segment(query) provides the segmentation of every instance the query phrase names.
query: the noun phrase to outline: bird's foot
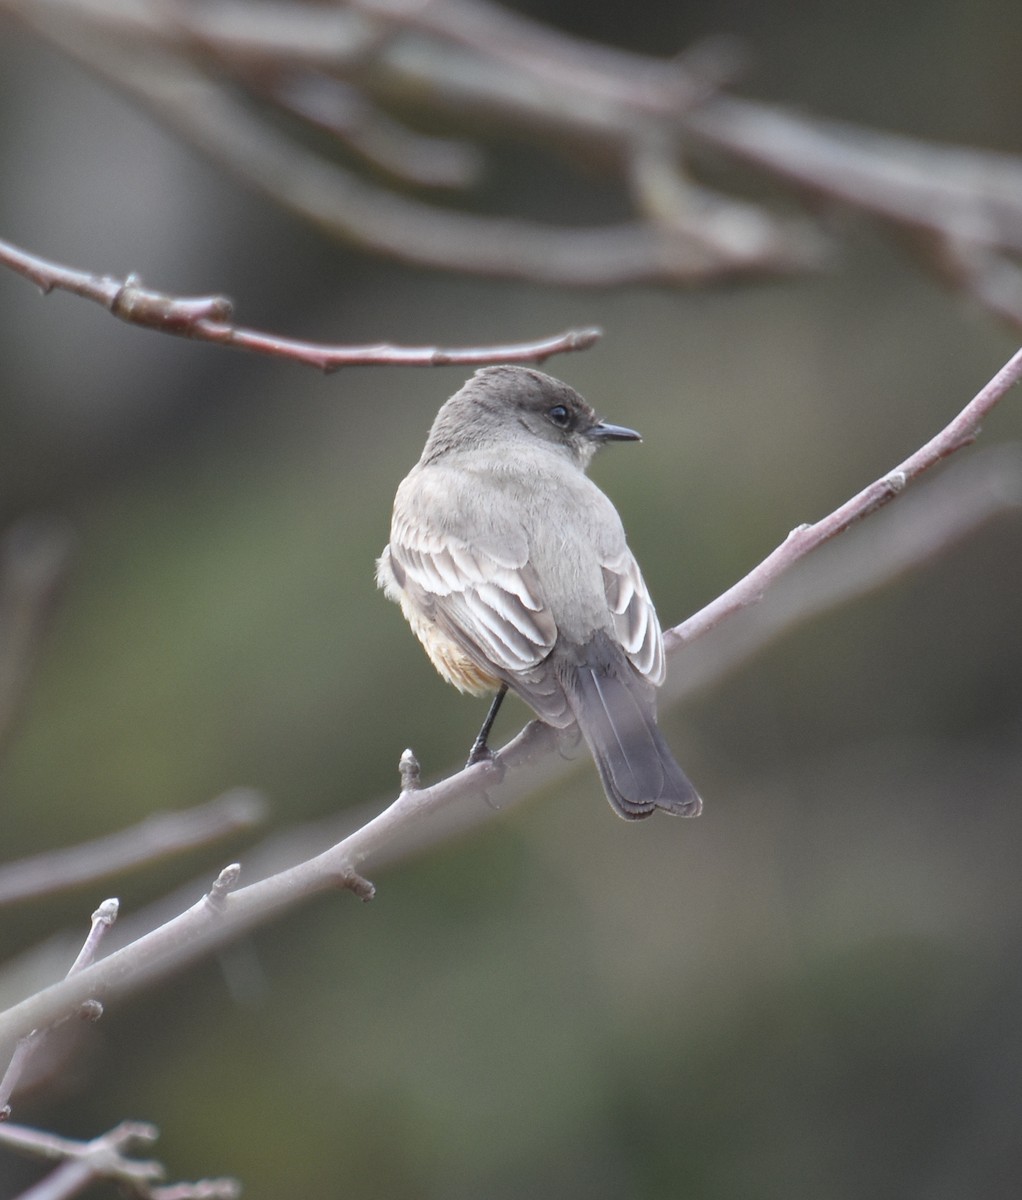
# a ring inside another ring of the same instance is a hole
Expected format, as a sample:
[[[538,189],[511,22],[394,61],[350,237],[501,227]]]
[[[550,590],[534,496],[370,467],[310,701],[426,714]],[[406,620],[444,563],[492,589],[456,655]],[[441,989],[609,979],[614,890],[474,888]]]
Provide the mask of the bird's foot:
[[[493,753],[485,740],[477,738],[473,744],[466,765],[466,769],[476,765],[482,762],[489,762],[493,760]]]

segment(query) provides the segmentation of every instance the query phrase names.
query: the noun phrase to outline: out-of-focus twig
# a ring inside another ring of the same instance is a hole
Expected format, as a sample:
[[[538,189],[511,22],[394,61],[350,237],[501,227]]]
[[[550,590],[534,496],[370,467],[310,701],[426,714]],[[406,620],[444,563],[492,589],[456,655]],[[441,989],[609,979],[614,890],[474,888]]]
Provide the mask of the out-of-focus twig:
[[[508,362],[541,362],[554,354],[585,349],[597,342],[602,332],[594,328],[569,331],[533,342],[484,347],[451,348],[429,347],[405,347],[383,344],[364,346],[332,346],[295,340],[236,326],[230,320],[233,305],[225,296],[179,297],[145,288],[136,275],[121,279],[84,272],[30,254],[8,243],[0,240],[0,263],[36,284],[45,294],[57,288],[96,302],[125,322],[170,334],[219,344],[310,365],[328,373],[345,366],[374,364],[412,366],[473,365]]]
[[[60,1020],[93,994],[112,998],[148,984],[313,895],[332,888],[348,888],[368,898],[369,886],[359,873],[366,862],[377,865],[398,854],[431,842],[436,830],[429,818],[466,805],[506,805],[531,790],[525,768],[546,758],[559,743],[557,732],[535,720],[489,760],[473,765],[429,787],[417,787],[406,757],[402,774],[403,792],[386,809],[325,851],[211,902],[208,897],[91,967],[22,1001],[0,1014],[0,1047],[34,1029]],[[943,430],[902,463],[819,522],[795,530],[780,548],[719,599],[665,635],[673,653],[759,599],[783,574],[812,551],[885,505],[923,472],[975,438],[980,421],[1022,376],[1021,349]]]
[[[166,1172],[157,1161],[128,1158],[127,1154],[136,1145],[151,1145],[158,1137],[158,1129],[149,1123],[126,1121],[104,1134],[87,1142],[63,1138],[48,1132],[12,1124],[0,1125],[0,1143],[28,1156],[61,1163],[52,1173],[20,1196],[17,1200],[67,1200],[100,1179],[115,1181],[140,1200],[233,1200],[241,1194],[240,1185],[233,1179],[215,1179],[169,1185],[159,1184]]]
[[[818,204],[821,199],[912,234],[934,269],[1000,317],[1022,328],[1022,159],[970,149],[932,144],[805,115],[725,94],[735,72],[736,53],[719,42],[666,59],[590,43],[484,0],[355,0],[346,6],[265,0],[257,5],[219,0],[200,5],[173,0],[0,0],[0,11],[9,13],[148,106],[157,117],[221,164],[302,216],[368,250],[439,268],[580,285],[611,285],[640,280],[690,284],[741,274],[774,274],[819,268],[831,243],[820,224],[773,202],[720,195],[698,180],[698,163],[705,150],[752,165],[774,192],[777,180]],[[481,149],[449,138],[431,148],[402,122],[425,115],[466,136],[533,138],[573,162],[581,154],[617,174],[631,196],[635,219],[602,228],[555,227],[512,217],[487,218],[451,206],[425,205],[358,176],[318,150],[301,129],[330,129],[347,148],[411,183],[469,186],[477,177]],[[285,135],[266,111],[289,111],[298,125]],[[407,170],[401,168],[401,145],[417,150]],[[957,256],[966,267],[942,269]],[[344,116],[345,95],[357,119]]]
[[[377,4],[349,7],[284,4],[191,6],[168,0],[0,0],[0,12],[6,10],[145,105],[162,121],[227,169],[330,233],[369,250],[438,269],[585,286],[609,286],[631,282],[697,283],[741,273],[782,274],[813,269],[821,264],[825,240],[812,222],[797,215],[760,210],[758,223],[730,241],[731,226],[707,224],[693,240],[683,219],[666,227],[643,217],[604,226],[550,225],[513,216],[492,217],[420,202],[362,178],[265,118],[259,104],[274,103],[274,89],[252,81],[288,69],[292,83],[301,65],[342,78],[377,105],[494,121],[543,131],[572,155],[583,142],[597,143],[624,161],[649,134],[651,121],[677,125],[679,115],[716,86],[711,74],[692,73],[680,62],[655,60],[582,43],[475,0],[425,5]],[[490,53],[479,54],[488,37]]]
[[[1016,328],[1022,327],[1022,158],[973,148],[935,145],[900,136],[807,116],[721,94],[683,119],[687,131],[700,141],[731,154],[799,188],[816,200],[826,198],[843,208],[889,223],[912,236],[924,259],[941,278],[971,295],[979,304]]]
[[[364,94],[347,83],[324,73],[308,72],[301,75],[289,72],[270,86],[270,94],[281,107],[334,137],[373,166],[406,183],[425,188],[464,189],[479,181],[483,168],[483,156],[478,148],[466,140],[424,135],[413,131],[391,117]]]
[[[0,905],[9,904],[78,887],[201,846],[211,844],[233,834],[253,827],[265,820],[268,805],[262,794],[251,789],[237,788],[229,791],[209,802],[183,811],[152,814],[133,827],[79,845],[45,853],[0,867]]]
[[[36,517],[23,519],[10,528],[0,540],[0,748],[9,737],[31,680],[39,649],[53,613],[56,601],[69,574],[74,556],[75,538],[69,527],[60,520]]]

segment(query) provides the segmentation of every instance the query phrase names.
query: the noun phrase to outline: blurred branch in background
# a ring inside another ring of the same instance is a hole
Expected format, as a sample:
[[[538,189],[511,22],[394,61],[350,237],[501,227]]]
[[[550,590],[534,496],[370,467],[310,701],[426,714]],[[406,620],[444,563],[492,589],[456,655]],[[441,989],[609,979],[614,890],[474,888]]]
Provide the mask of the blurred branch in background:
[[[741,66],[735,46],[724,40],[699,45],[671,60],[591,44],[480,0],[360,0],[344,5],[214,2],[199,6],[164,0],[0,0],[0,13],[8,13],[150,108],[152,114],[233,173],[327,231],[369,251],[443,269],[564,284],[605,286],[638,281],[693,283],[739,275],[773,275],[819,269],[832,241],[819,219],[773,201],[751,201],[699,183],[700,157],[707,150],[753,167],[765,184],[783,183],[818,210],[822,200],[911,234],[931,269],[1012,325],[1022,328],[1022,162],[1016,157],[922,142],[802,115],[723,93]],[[381,172],[406,189],[466,191],[479,182],[485,159],[481,126],[488,136],[513,136],[559,152],[570,165],[582,151],[618,178],[633,215],[622,223],[589,227],[553,226],[510,216],[485,217],[445,204],[416,200],[375,180]],[[449,136],[421,133],[413,125],[441,127]]]
[[[178,297],[144,288],[135,274],[123,280],[84,272],[32,255],[8,242],[0,241],[0,263],[36,284],[46,294],[57,289],[94,301],[123,321],[149,329],[244,350],[314,366],[327,374],[350,365],[399,365],[404,366],[479,365],[507,362],[541,362],[554,354],[590,348],[602,335],[598,329],[571,330],[535,342],[471,348],[409,347],[381,344],[369,346],[332,346],[295,340],[240,327],[230,322],[233,306],[224,296]]]
[[[191,1184],[161,1185],[166,1171],[157,1161],[127,1158],[127,1153],[135,1144],[150,1145],[160,1136],[155,1126],[144,1122],[124,1121],[115,1128],[87,1142],[78,1141],[18,1125],[0,1124],[0,1144],[26,1155],[60,1164],[52,1173],[21,1196],[18,1200],[61,1200],[76,1195],[102,1179],[114,1181],[127,1192],[143,1200],[233,1200],[241,1194],[240,1185],[234,1179],[210,1179]]]
[[[59,519],[24,518],[7,531],[0,542],[0,749],[6,743],[24,703],[31,681],[41,642],[48,628],[57,600],[70,572],[75,554],[76,540],[69,526]]]
[[[325,850],[236,891],[237,868],[227,868],[211,892],[197,903],[86,970],[40,992],[0,1014],[0,1045],[67,1017],[97,993],[111,999],[146,986],[312,896],[342,886],[367,899],[373,888],[358,874],[367,861],[375,867],[438,842],[465,826],[528,795],[537,783],[524,768],[549,759],[560,740],[553,729],[534,721],[488,761],[477,764],[425,788],[416,786],[417,775],[407,754],[401,759],[402,792],[389,807]],[[921,473],[973,439],[980,421],[1022,376],[1021,350],[941,432],[892,471],[814,525],[800,527],[758,567],[720,599],[667,633],[666,642],[674,653],[762,598],[778,579],[812,551],[895,498]],[[816,588],[816,598],[785,597],[781,616],[763,621],[759,635],[746,633],[742,650],[749,655],[787,626],[878,583],[929,557],[953,538],[962,537],[996,512],[1018,508],[1020,489],[1017,455],[980,463],[990,478],[979,486],[951,478],[951,500],[932,499],[945,487],[944,478],[933,484],[925,511],[910,505],[906,528],[888,537],[884,553],[860,558],[861,573],[837,575],[840,582]],[[542,783],[546,785],[569,765],[543,762]],[[448,823],[447,813],[471,808],[471,816]],[[732,669],[735,659],[723,656],[720,671]],[[704,686],[708,675],[695,673],[695,686]]]
[[[250,789],[236,788],[205,804],[178,812],[154,813],[132,827],[90,842],[0,866],[0,906],[11,904],[71,889],[140,867],[200,846],[208,845],[262,823],[266,819],[267,805],[264,796]]]

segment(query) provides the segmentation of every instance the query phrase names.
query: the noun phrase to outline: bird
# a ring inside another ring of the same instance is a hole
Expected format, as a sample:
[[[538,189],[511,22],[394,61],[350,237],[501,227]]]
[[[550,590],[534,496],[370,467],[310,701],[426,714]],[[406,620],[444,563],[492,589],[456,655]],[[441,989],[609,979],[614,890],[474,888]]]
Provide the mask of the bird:
[[[517,365],[482,367],[440,407],[419,460],[399,485],[394,502],[389,542],[376,563],[377,584],[400,609],[442,678],[466,694],[496,696],[469,757],[469,765],[490,755],[487,740],[497,711],[508,689],[517,694],[542,720],[557,729],[578,728],[591,753],[610,804],[622,819],[646,818],[658,809],[674,815],[697,816],[703,807],[699,795],[674,758],[657,725],[655,693],[666,675],[662,633],[649,593],[613,503],[585,473],[596,450],[607,443],[642,440],[636,431],[601,420],[576,389],[538,370]]]

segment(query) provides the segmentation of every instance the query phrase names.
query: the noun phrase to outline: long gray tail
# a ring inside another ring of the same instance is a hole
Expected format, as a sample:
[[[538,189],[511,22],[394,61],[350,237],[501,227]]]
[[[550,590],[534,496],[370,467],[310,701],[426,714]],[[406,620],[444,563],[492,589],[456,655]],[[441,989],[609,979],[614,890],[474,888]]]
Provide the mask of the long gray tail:
[[[574,686],[566,689],[576,720],[595,761],[609,801],[621,818],[637,819],[649,816],[657,808],[679,816],[698,816],[703,804],[696,790],[676,762],[656,724],[652,687],[637,674],[618,647],[617,654],[597,654],[574,669]]]

